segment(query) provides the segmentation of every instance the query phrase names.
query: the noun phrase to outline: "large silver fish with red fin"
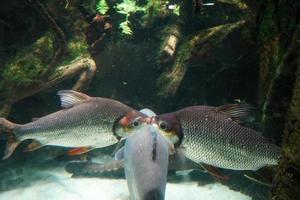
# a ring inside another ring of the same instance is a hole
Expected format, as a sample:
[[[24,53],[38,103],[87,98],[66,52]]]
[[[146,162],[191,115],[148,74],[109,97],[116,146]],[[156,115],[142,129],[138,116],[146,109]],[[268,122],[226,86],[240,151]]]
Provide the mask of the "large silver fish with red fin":
[[[27,139],[32,139],[38,142],[38,146],[35,145],[34,150],[45,145],[61,146],[68,147],[79,148],[78,152],[74,151],[79,154],[81,150],[81,147],[85,147],[85,151],[95,148],[100,148],[115,144],[119,141],[119,137],[114,133],[114,129],[119,126],[119,121],[124,121],[123,117],[130,116],[132,117],[145,116],[145,115],[122,103],[112,99],[97,97],[91,97],[82,93],[70,90],[62,90],[58,92],[61,100],[61,105],[64,109],[40,118],[32,122],[25,124],[15,124],[3,118],[0,118],[0,128],[9,133],[9,138],[3,159],[8,158],[14,151],[20,142]]]
[[[281,153],[281,149],[252,129],[243,126],[239,124],[239,120],[245,118],[251,108],[246,104],[232,104],[219,107],[205,106],[193,106],[184,108],[175,112],[160,115],[146,119],[140,119],[151,124],[159,129],[163,135],[169,139],[175,146],[180,147],[186,157],[198,163],[202,163],[213,166],[223,168],[237,170],[256,170],[265,166],[277,164]]]

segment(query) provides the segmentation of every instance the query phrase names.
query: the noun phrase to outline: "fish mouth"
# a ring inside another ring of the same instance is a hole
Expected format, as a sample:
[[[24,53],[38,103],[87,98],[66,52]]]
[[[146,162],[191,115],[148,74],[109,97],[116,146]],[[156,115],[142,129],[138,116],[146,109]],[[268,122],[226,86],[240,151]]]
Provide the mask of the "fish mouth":
[[[155,116],[151,116],[153,117],[148,117],[140,120],[146,125],[150,125],[152,126],[162,134],[167,140],[173,144],[176,144],[179,140],[179,138],[175,131],[169,131],[163,130],[160,128],[156,119]]]
[[[162,135],[173,144],[174,144],[178,143],[179,139],[179,138],[176,133],[172,131],[170,132],[165,131],[161,131]]]

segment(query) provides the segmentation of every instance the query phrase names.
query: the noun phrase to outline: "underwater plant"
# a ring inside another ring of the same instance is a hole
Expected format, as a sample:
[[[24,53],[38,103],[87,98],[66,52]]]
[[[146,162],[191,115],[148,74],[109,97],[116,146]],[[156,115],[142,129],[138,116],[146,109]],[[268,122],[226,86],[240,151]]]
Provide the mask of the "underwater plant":
[[[99,0],[97,4],[96,5],[96,9],[100,14],[105,15],[109,9],[109,7],[107,3],[106,4],[106,0]]]
[[[146,8],[145,7],[141,7],[137,5],[135,0],[122,0],[124,1],[120,3],[115,6],[117,12],[121,14],[126,15],[126,18],[124,22],[120,23],[119,27],[122,31],[122,33],[128,35],[132,35],[133,31],[131,29],[129,25],[130,23],[128,19],[130,15],[140,11],[143,12],[145,12]]]
[[[174,5],[173,14],[175,15],[180,16],[180,5],[175,5],[177,4]]]
[[[129,23],[130,23],[128,19],[125,19],[127,20],[119,24],[119,28],[121,29],[123,34],[130,35],[134,34],[133,33],[132,29],[130,28]]]

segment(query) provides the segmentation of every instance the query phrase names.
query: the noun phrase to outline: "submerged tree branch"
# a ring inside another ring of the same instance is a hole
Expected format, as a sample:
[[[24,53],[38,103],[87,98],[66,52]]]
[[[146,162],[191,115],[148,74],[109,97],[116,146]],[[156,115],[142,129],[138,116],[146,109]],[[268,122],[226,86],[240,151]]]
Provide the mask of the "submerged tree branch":
[[[19,91],[4,102],[6,102],[0,111],[0,116],[2,117],[8,115],[10,110],[11,105],[27,97],[29,97],[41,91],[45,90],[54,86],[60,83],[65,80],[72,78],[76,75],[81,74],[78,80],[75,84],[72,89],[75,90],[80,91],[84,89],[88,86],[92,79],[96,71],[96,65],[94,61],[90,58],[82,58],[77,60],[71,64],[63,66],[58,67],[48,81],[37,84],[22,91]]]
[[[164,97],[173,96],[177,91],[179,87],[188,68],[189,62],[193,56],[193,53],[196,52],[197,56],[205,55],[209,51],[210,51],[224,40],[231,33],[245,24],[246,20],[242,20],[237,22],[228,24],[221,25],[202,31],[190,40],[187,45],[181,46],[177,57],[171,70],[171,71],[163,73],[158,83],[161,89],[159,94]]]

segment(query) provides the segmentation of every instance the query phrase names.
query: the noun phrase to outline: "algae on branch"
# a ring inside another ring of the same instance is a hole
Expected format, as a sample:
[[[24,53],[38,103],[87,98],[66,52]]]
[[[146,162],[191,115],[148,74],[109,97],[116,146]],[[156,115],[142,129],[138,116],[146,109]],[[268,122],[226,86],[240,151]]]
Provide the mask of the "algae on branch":
[[[40,38],[29,47],[25,47],[24,49],[20,50],[15,57],[11,59],[11,61],[6,64],[2,76],[2,81],[0,81],[3,88],[5,87],[6,90],[19,88],[25,88],[30,87],[30,85],[38,82],[43,81],[41,75],[45,69],[54,53],[53,50],[53,39],[50,33],[46,33],[45,35]],[[86,41],[78,37],[74,37],[67,43],[68,53],[63,60],[57,63],[56,65],[63,65],[68,63],[78,57],[82,56],[87,55],[87,45]]]
[[[45,66],[50,60],[54,53],[53,50],[53,39],[50,33],[46,33],[43,37],[40,38],[30,46],[24,48],[18,52],[16,56],[9,61],[5,66],[2,76],[2,84],[5,89],[9,91],[9,90],[19,88],[25,88],[29,86],[34,83],[39,82],[41,73],[44,71]]]

